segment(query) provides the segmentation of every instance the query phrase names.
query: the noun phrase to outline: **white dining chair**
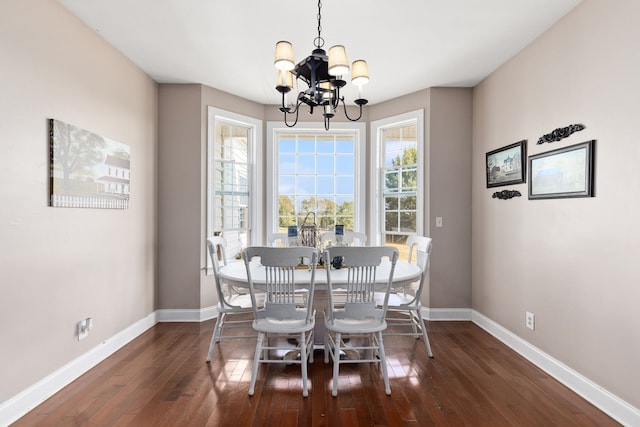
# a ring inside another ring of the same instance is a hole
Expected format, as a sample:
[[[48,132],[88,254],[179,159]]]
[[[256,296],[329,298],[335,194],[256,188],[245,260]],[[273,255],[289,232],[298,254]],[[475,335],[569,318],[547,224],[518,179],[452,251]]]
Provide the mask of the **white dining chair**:
[[[267,242],[269,246],[276,247],[284,247],[289,246],[288,241],[288,234],[286,233],[272,233],[268,235],[268,237]]]
[[[367,238],[366,234],[361,232],[349,231],[345,231],[342,240],[341,244],[348,246],[363,246],[366,244]],[[323,233],[321,237],[321,244],[324,249],[330,246],[336,246],[338,242],[334,231]]]
[[[324,360],[327,364],[330,356],[333,361],[333,375],[332,396],[337,396],[338,390],[339,366],[346,363],[379,363],[382,370],[386,395],[391,395],[382,333],[387,327],[386,318],[387,302],[399,250],[392,247],[330,247],[325,252],[325,259],[342,258],[344,265],[341,269],[347,270],[347,283],[334,283],[333,276],[338,274],[336,269],[327,268],[329,306],[325,314],[325,339]],[[384,258],[389,258],[390,269],[382,285],[377,280],[376,274]],[[381,306],[376,306],[375,293],[378,287],[384,288],[385,297]],[[342,359],[341,354],[351,355],[355,353],[356,357]],[[333,297],[337,290],[338,298]],[[348,338],[349,345],[344,344]]]
[[[223,334],[223,330],[237,330],[237,328],[241,328],[245,329],[250,328],[253,320],[251,316],[253,312],[251,296],[247,293],[243,293],[237,292],[236,288],[227,285],[223,283],[219,275],[220,265],[221,260],[226,265],[226,239],[216,236],[207,239],[207,244],[208,252],[212,262],[213,272],[218,300],[217,309],[218,314],[211,340],[206,361],[210,363],[216,343],[224,339],[246,339],[257,335],[249,333],[238,334],[230,333]]]
[[[313,363],[313,332],[315,324],[315,312],[313,308],[313,298],[316,266],[320,253],[316,248],[303,247],[275,248],[271,247],[249,247],[244,250],[244,259],[251,298],[255,301],[253,306],[254,316],[253,327],[258,333],[249,392],[249,396],[254,394],[259,363],[301,364],[303,396],[308,397],[308,385],[307,362]],[[251,262],[255,258],[259,258],[260,269],[264,269],[264,282],[257,283]],[[299,269],[301,261],[311,273],[309,281],[296,281],[296,273]],[[265,297],[264,305],[260,307],[255,303],[258,296],[257,289],[263,290]],[[306,298],[299,298],[299,289],[305,289],[307,294]]]
[[[409,248],[408,261],[412,263],[415,252],[415,262],[422,270],[418,281],[391,292],[388,297],[387,318],[388,328],[384,334],[399,336],[413,336],[417,339],[422,338],[429,357],[433,357],[431,346],[422,314],[421,295],[425,284],[429,266],[429,261],[432,245],[432,238],[416,235],[408,237],[407,244]],[[376,294],[377,305],[382,306],[385,296],[381,292]]]

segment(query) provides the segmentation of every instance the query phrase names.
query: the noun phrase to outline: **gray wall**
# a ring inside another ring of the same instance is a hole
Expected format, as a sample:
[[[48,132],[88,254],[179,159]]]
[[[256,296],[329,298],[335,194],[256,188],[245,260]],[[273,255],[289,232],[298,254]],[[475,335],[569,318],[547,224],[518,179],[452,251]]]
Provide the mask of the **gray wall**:
[[[633,0],[585,0],[537,40],[475,88],[473,108],[473,308],[636,407],[640,407],[640,319],[637,314],[640,297],[640,273],[635,263],[640,250],[640,174],[637,169],[640,156],[640,131],[638,127],[640,83],[640,59],[638,53],[640,2]],[[485,188],[485,152],[527,138],[529,155],[535,154],[593,139],[597,140],[595,162],[596,198],[548,200],[527,200],[527,185],[503,187],[519,190],[524,196],[507,201],[490,198],[494,190]],[[558,142],[536,146],[539,136],[574,123],[586,124],[586,129]],[[525,328],[525,310],[536,314],[536,330],[532,331]]]
[[[200,308],[200,243],[202,239],[200,231],[201,170],[200,166],[202,138],[201,125],[201,85],[159,85],[158,117],[159,121],[158,156],[158,167],[161,172],[158,177],[158,308],[189,309]]]
[[[423,296],[423,303],[430,308],[471,308],[471,164],[472,88],[431,88],[375,105],[369,108],[369,117],[371,121],[423,108],[425,112],[425,182],[422,189],[425,194],[424,219],[424,233],[433,238],[433,250],[430,263],[430,278],[428,288]],[[435,228],[435,217],[443,217],[443,228]]]
[[[0,135],[0,169],[3,177],[0,194],[0,403],[5,401],[155,311],[157,96],[157,84],[56,2],[47,0],[2,0],[0,19]],[[131,177],[130,204],[128,210],[113,210],[48,207],[49,147],[48,118],[58,119],[128,145],[131,151]],[[77,321],[91,316],[96,324],[87,339],[79,342],[75,335]]]
[[[213,306],[217,303],[216,298],[213,277],[206,274],[206,254],[207,164],[207,139],[208,105],[263,120],[264,106],[216,89],[200,85],[160,84],[159,89],[159,143],[158,168],[162,171],[158,178],[158,257],[159,309],[199,309]]]

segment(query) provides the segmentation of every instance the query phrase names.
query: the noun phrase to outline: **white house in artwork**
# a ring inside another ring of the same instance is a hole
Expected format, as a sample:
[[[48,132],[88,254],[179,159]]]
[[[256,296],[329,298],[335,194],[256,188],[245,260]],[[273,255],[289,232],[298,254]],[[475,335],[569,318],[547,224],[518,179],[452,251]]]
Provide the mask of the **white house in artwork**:
[[[112,155],[108,155],[104,162],[106,174],[96,180],[103,185],[103,192],[108,195],[114,195],[128,198],[129,194],[130,180],[130,160],[121,158]]]

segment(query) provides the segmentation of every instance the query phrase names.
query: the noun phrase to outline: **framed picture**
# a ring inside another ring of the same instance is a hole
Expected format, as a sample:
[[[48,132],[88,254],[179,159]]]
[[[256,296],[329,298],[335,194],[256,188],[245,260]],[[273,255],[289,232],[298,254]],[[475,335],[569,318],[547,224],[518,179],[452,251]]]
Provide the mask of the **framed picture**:
[[[526,139],[518,142],[486,153],[486,182],[487,188],[515,184],[524,183],[526,178]]]
[[[572,197],[593,197],[593,169],[595,140],[585,142],[535,155],[529,156],[529,199],[567,198]]]
[[[49,206],[56,207],[98,208],[107,209],[128,209],[130,186],[130,147],[75,126],[55,119],[49,119],[50,175],[50,191]]]

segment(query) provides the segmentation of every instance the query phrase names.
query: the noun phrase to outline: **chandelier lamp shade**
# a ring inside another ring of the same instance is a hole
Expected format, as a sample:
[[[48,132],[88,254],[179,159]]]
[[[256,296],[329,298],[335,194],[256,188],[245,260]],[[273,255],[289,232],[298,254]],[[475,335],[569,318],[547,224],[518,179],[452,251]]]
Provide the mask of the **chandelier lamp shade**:
[[[315,48],[311,54],[296,64],[294,59],[293,46],[289,41],[280,41],[276,43],[274,64],[278,72],[276,90],[282,95],[282,103],[279,109],[284,115],[284,121],[287,127],[293,127],[297,124],[300,107],[305,103],[309,108],[309,113],[313,114],[315,108],[321,109],[324,120],[325,129],[329,131],[330,121],[335,115],[341,103],[343,107],[346,118],[351,121],[357,121],[362,117],[363,107],[369,100],[362,98],[362,87],[369,82],[368,66],[365,60],[360,59],[353,62],[350,67],[344,45],[336,45],[330,48],[328,53],[323,49],[324,40],[321,36],[321,1],[319,1],[317,18],[318,24],[318,34],[314,41]],[[348,114],[344,99],[340,91],[347,83],[343,78],[347,75],[351,70],[351,83],[358,88],[358,98],[354,102],[359,108],[359,116],[352,119]],[[303,82],[308,88],[299,92],[295,99],[288,99],[288,93],[294,89],[294,80]]]

